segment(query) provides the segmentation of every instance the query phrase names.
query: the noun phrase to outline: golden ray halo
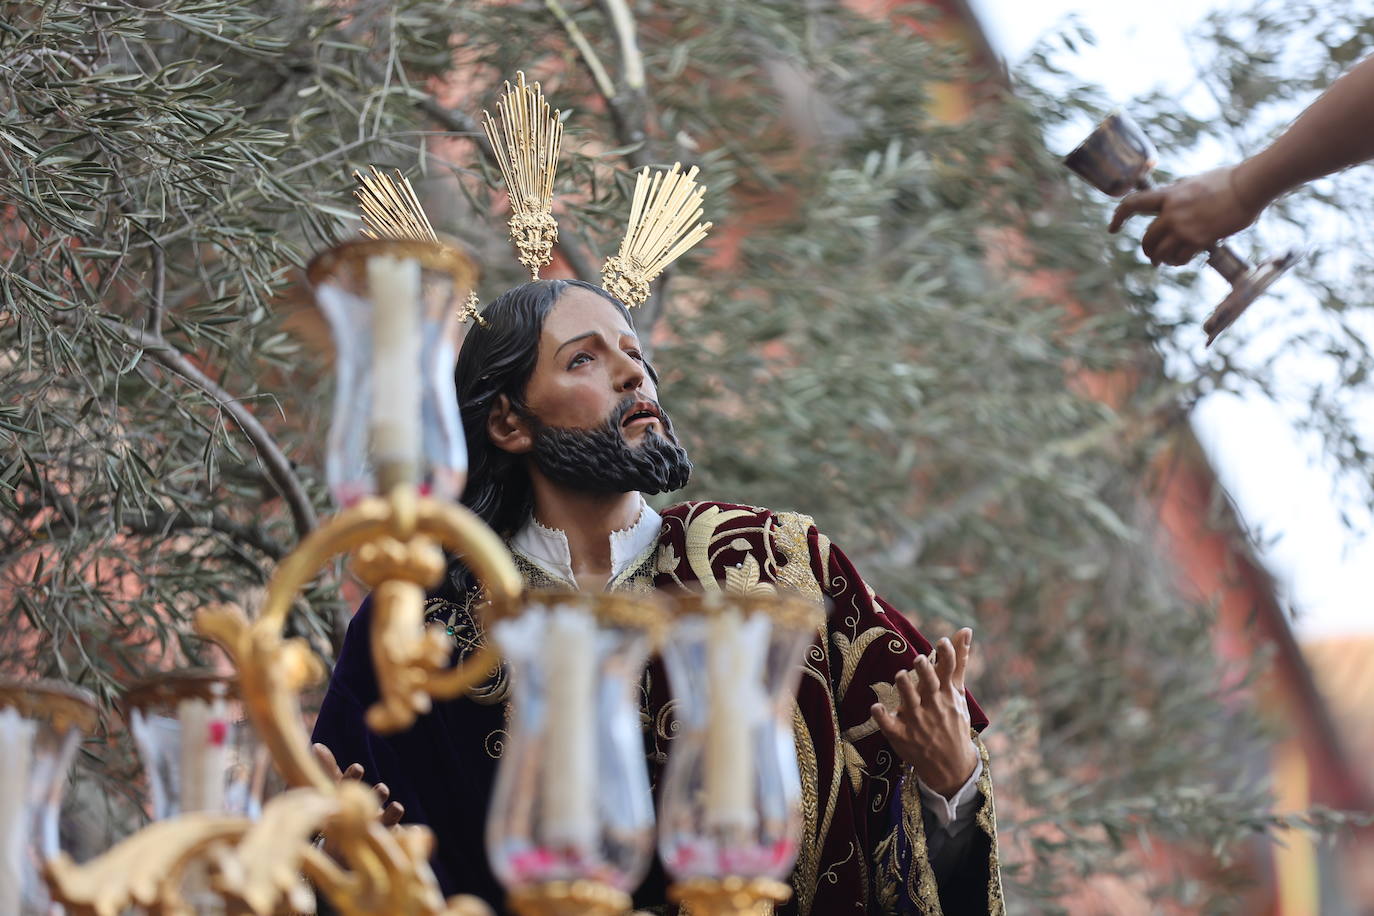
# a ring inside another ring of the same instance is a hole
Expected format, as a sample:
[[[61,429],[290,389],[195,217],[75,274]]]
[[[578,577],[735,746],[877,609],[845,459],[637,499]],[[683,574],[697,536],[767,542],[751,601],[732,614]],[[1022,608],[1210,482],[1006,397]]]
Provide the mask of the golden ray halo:
[[[548,106],[539,83],[527,83],[524,72],[517,72],[515,85],[508,81],[496,106],[498,118],[484,110],[483,125],[506,186],[511,208],[508,226],[521,263],[530,270],[531,279],[538,280],[540,269],[550,263],[559,232],[552,211],[554,181],[562,137],[561,112]],[[701,221],[705,188],[696,178],[699,170],[694,166],[684,173],[679,162],[668,170],[644,168],[636,177],[629,222],[617,253],[605,260],[601,273],[603,289],[631,308],[643,304],[649,297],[652,282],[673,262],[706,237],[713,223]],[[356,193],[363,211],[364,234],[374,238],[407,238],[438,240],[413,191],[400,171],[391,179],[373,166],[371,177],[354,172],[361,186]],[[480,327],[488,324],[478,311],[480,303],[474,289],[463,308],[462,319],[472,318]]]
[[[667,266],[703,239],[713,224],[701,221],[705,187],[695,180],[698,170],[694,165],[685,175],[678,162],[670,170],[654,172],[647,167],[637,175],[629,224],[617,255],[608,258],[602,269],[602,287],[629,307],[640,305],[649,298],[651,284]]]
[[[483,124],[506,185],[512,212],[508,223],[511,237],[517,248],[520,262],[530,270],[532,280],[539,280],[539,269],[552,262],[552,249],[558,238],[558,229],[552,213],[553,188],[563,131],[560,111],[551,110],[542,93],[539,83],[527,84],[524,72],[518,72],[516,85],[505,82],[505,93],[496,106],[499,120],[484,110]]]

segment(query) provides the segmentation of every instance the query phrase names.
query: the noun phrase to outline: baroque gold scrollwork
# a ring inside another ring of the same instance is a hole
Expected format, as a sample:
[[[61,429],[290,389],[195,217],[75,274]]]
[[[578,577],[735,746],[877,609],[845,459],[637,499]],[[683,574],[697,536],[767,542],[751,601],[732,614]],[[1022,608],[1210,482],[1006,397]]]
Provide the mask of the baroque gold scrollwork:
[[[448,669],[449,645],[424,626],[424,590],[440,579],[445,567],[442,547],[461,557],[485,588],[487,606],[501,609],[518,600],[522,582],[499,538],[465,507],[418,498],[413,489],[402,485],[383,498],[368,499],[340,513],[302,542],[275,571],[260,615],[252,621],[236,606],[207,607],[197,615],[197,629],[223,646],[236,665],[246,713],[291,789],[270,801],[257,822],[233,814],[193,813],[151,824],[92,861],[79,865],[61,854],[48,863],[46,874],[54,899],[75,916],[115,916],[133,905],[162,916],[189,916],[192,912],[179,887],[192,863],[202,866],[212,889],[237,912],[269,916],[286,908],[310,909],[302,874],[326,894],[343,916],[384,913],[412,916],[489,916],[490,910],[477,898],[443,898],[428,864],[434,838],[425,827],[383,828],[375,795],[366,787],[329,778],[311,752],[300,709],[299,691],[323,677],[323,667],[303,640],[283,638],[282,631],[296,594],[337,554],[354,552],[359,574],[374,587],[373,646],[381,700],[368,712],[370,726],[392,730],[406,727],[437,698],[450,698],[488,677],[497,657],[489,648],[471,652],[457,668]],[[323,829],[337,842],[338,861],[315,848],[312,839]]]

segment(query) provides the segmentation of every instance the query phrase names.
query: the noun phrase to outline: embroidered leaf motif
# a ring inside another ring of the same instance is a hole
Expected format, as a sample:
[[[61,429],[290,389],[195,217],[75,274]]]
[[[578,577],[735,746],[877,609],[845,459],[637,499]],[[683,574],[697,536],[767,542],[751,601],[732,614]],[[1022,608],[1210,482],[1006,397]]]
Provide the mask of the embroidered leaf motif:
[[[656,571],[661,574],[671,574],[676,570],[679,564],[679,559],[672,544],[666,544],[659,552],[656,565]]]
[[[870,686],[880,703],[890,712],[894,713],[901,708],[901,697],[894,684],[886,682],[877,682]]]
[[[798,513],[784,512],[777,514],[776,542],[784,562],[777,574],[777,585],[818,601],[823,598],[822,584],[817,579],[810,561],[808,541],[808,534],[815,527],[812,518]]]
[[[710,563],[710,545],[716,531],[723,525],[733,519],[750,515],[750,511],[742,509],[724,510],[719,506],[711,504],[688,522],[685,538],[688,564],[703,590],[709,593],[720,590]]]
[[[866,766],[862,756],[854,745],[846,740],[842,740],[841,744],[844,760],[844,769],[849,778],[853,790],[856,794],[861,791],[863,778],[867,775]]]
[[[825,588],[830,588],[830,573],[829,569],[831,550],[831,544],[830,540],[824,533],[818,532],[818,551],[821,561],[821,585]]]
[[[838,697],[843,697],[846,693],[851,680],[864,653],[874,641],[886,635],[893,634],[887,628],[879,626],[867,629],[852,641],[842,632],[833,632],[832,639],[841,657],[841,674]]]
[[[771,584],[760,582],[760,571],[758,562],[752,555],[748,555],[740,565],[726,570],[725,594],[746,596],[757,595],[772,595],[776,591]]]

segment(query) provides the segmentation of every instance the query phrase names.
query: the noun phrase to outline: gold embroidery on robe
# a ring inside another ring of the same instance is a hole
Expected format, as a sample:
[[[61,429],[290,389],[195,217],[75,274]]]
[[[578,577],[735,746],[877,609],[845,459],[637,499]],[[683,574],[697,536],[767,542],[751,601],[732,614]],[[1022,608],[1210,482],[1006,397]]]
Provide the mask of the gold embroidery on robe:
[[[792,880],[799,914],[808,914],[813,901],[822,843],[817,835],[818,823],[819,778],[815,748],[808,727],[799,707],[794,705],[793,722],[802,786],[803,829],[797,863]]]
[[[976,816],[976,824],[990,838],[988,893],[988,916],[1005,916],[1005,905],[1000,877],[1000,866],[998,848],[995,806],[992,786],[989,753],[981,738],[975,733],[973,737],[983,763],[983,770],[978,783],[978,789],[984,801]]]
[[[425,616],[428,621],[443,622],[457,647],[459,660],[464,660],[473,652],[486,645],[486,636],[477,615],[473,611],[478,595],[473,591],[462,604],[442,598],[430,598],[425,603]],[[494,705],[505,702],[509,696],[510,687],[508,669],[500,662],[490,670],[487,678],[467,689],[466,696],[482,705]]]

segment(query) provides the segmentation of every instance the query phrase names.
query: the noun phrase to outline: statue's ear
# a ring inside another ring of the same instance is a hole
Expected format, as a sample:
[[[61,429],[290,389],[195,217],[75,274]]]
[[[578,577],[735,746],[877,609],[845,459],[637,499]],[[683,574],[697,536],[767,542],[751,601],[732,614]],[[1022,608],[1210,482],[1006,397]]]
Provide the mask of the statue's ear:
[[[533,435],[529,423],[514,406],[509,397],[503,394],[498,396],[493,404],[487,420],[487,431],[492,443],[502,450],[512,454],[525,454],[533,448]]]

